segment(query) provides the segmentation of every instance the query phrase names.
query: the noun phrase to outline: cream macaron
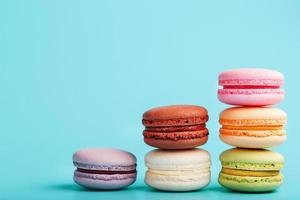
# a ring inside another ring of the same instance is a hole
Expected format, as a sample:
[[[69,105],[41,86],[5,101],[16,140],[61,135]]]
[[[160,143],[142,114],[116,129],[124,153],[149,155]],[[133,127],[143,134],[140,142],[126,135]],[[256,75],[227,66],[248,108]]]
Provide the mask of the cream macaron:
[[[154,150],[149,152],[145,157],[145,163],[148,168],[145,178],[145,183],[150,186],[157,189],[167,191],[191,191],[200,189],[208,185],[210,181],[210,155],[207,151],[200,149],[193,148],[195,149],[183,150]]]

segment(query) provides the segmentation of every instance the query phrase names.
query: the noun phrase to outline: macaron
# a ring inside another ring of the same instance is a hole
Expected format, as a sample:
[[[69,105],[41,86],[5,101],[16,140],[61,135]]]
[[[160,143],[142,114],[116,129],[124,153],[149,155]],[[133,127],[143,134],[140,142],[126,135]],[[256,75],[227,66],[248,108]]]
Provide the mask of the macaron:
[[[86,148],[78,151],[73,154],[73,162],[77,169],[75,170],[74,175],[74,181],[79,185],[88,188],[92,189],[109,190],[119,189],[127,187],[135,182],[137,173],[136,168],[136,157],[132,154],[126,151],[110,148]]]
[[[148,168],[145,178],[145,183],[151,187],[159,190],[170,191],[188,191],[197,190],[202,188],[208,185],[210,181],[210,155],[207,151],[200,149],[178,150],[158,150],[158,149],[149,152],[145,157],[145,163]]]
[[[279,72],[274,70],[253,68],[244,68],[240,69],[235,69],[222,72],[219,76],[219,85],[224,88],[218,90],[218,98],[221,102],[232,105],[247,106],[260,106],[273,105],[278,103],[284,99],[284,91],[280,88],[284,83],[284,76]]]
[[[204,107],[192,105],[172,105],[170,106],[166,106],[154,108],[147,111],[143,114],[143,118],[142,122],[145,126],[145,130],[143,131],[144,141],[147,144],[151,146],[163,149],[187,149],[195,147],[202,145],[206,143],[208,139],[208,130],[205,124],[208,120],[208,112]]]
[[[244,192],[265,192],[272,191],[278,188],[283,182],[283,176],[280,172],[284,164],[284,159],[282,155],[278,153],[263,149],[257,149],[255,150],[235,148],[223,152],[220,156],[220,160],[222,165],[222,169],[219,175],[219,183],[226,188],[233,190]]]
[[[281,110],[276,108],[262,107],[234,107],[223,110],[220,114],[219,122],[222,126],[220,129],[220,139],[225,143],[234,146],[244,148],[267,148],[279,145],[286,141],[286,133],[284,127],[287,120],[287,116],[285,112]]]

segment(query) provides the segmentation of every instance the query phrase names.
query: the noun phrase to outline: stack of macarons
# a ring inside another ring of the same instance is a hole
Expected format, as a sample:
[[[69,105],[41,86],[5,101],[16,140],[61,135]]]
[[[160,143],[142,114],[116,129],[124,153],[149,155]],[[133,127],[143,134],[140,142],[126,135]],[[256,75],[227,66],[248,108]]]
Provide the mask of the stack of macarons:
[[[281,88],[284,82],[284,77],[280,72],[266,69],[245,68],[225,71],[219,75],[219,84],[222,88],[218,90],[218,97],[221,102],[234,106],[221,111],[218,121],[221,125],[219,137],[224,143],[236,147],[223,152],[220,157],[222,168],[219,174],[219,183],[226,188],[237,191],[248,192],[266,192],[276,190],[283,182],[283,176],[280,171],[284,165],[284,158],[281,154],[265,149],[283,144],[286,139],[285,125],[287,121],[287,116],[285,112],[271,106],[278,103],[284,99],[284,92]],[[204,107],[192,105],[174,105],[154,108],[147,111],[143,114],[142,122],[145,127],[143,134],[145,143],[157,149],[148,152],[145,158],[145,163],[148,169],[145,176],[145,183],[155,189],[167,191],[191,191],[200,189],[208,185],[210,181],[210,171],[211,161],[210,154],[205,150],[196,147],[207,143],[209,132],[205,125],[208,120],[208,112]],[[73,163],[76,167],[73,178],[75,182],[81,186],[91,189],[109,190],[122,189],[134,183],[137,175],[136,166],[136,158],[133,154],[123,150],[112,148],[86,148],[73,153]]]
[[[208,130],[205,125],[208,120],[208,113],[206,109],[200,106],[188,105],[173,105],[154,108],[149,110],[144,113],[142,122],[145,127],[143,134],[145,143],[153,147],[160,148],[149,152],[145,157],[145,163],[148,169],[145,176],[145,183],[151,187],[159,190],[170,191],[190,191],[199,189],[205,187],[210,181],[210,155],[206,150],[194,148],[206,143],[208,139]]]
[[[283,177],[280,171],[284,164],[284,157],[278,153],[263,149],[281,145],[286,139],[286,135],[284,127],[287,120],[287,116],[285,112],[279,109],[268,107],[282,101],[284,97],[284,91],[280,88],[284,82],[284,76],[279,72],[273,70],[250,68],[238,69],[225,71],[219,75],[219,85],[224,87],[218,90],[218,97],[221,102],[240,107],[234,107],[226,109],[220,113],[219,123],[221,124],[220,133],[220,139],[225,143],[238,148],[225,151],[220,156],[220,160],[222,165],[222,169],[219,175],[219,183],[223,186],[232,190],[248,192],[265,192],[274,190],[280,186],[283,181]]]

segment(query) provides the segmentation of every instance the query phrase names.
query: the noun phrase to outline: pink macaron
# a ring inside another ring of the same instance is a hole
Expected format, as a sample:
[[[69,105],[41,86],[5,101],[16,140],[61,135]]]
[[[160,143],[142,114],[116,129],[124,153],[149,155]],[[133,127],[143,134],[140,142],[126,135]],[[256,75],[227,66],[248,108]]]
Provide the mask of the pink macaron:
[[[136,171],[136,157],[132,154],[126,151],[121,150],[117,149],[107,148],[88,148],[75,152],[73,155],[73,162],[77,169],[75,170],[74,175],[74,181],[81,186],[92,189],[109,190],[120,189],[128,186],[134,183],[136,179],[137,172]]]
[[[264,106],[273,105],[278,103],[284,99],[284,91],[280,88],[284,83],[284,76],[280,72],[272,70],[267,69],[249,68],[244,68],[240,69],[235,69],[222,72],[219,76],[219,85],[224,88],[218,90],[218,98],[221,102],[232,105],[247,106]]]

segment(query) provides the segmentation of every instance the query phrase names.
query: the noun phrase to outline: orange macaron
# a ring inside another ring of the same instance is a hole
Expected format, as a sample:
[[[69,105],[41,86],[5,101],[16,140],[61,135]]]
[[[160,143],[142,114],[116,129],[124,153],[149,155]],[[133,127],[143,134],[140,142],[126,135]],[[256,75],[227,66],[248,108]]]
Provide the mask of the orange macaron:
[[[285,112],[279,109],[266,107],[235,107],[226,109],[220,113],[220,117],[219,122],[222,126],[220,129],[220,139],[227,144],[238,147],[245,148],[267,148],[279,145],[286,141],[286,132],[284,126],[287,120],[287,116]]]

